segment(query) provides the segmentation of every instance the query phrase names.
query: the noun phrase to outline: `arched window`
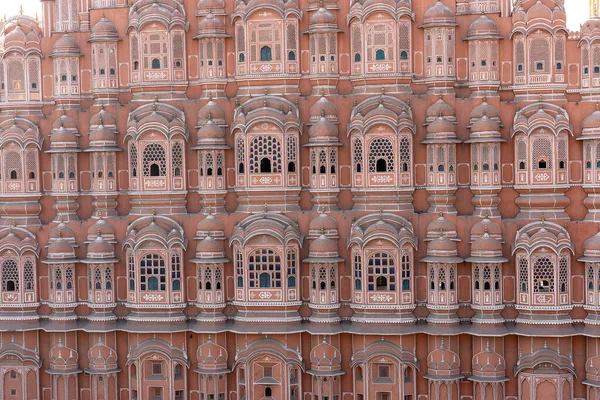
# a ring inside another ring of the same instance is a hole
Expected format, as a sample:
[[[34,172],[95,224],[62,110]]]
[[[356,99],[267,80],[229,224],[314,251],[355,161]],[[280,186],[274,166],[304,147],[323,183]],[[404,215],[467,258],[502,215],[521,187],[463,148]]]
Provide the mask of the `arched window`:
[[[369,172],[394,172],[394,151],[392,143],[388,138],[377,138],[372,141],[369,146]]]
[[[258,136],[253,139],[250,144],[250,173],[279,173],[282,169],[282,151],[280,142],[277,138],[270,136]]]
[[[265,62],[273,61],[272,60],[272,52],[271,47],[267,46],[262,46],[260,50],[260,61]]]
[[[156,58],[153,58],[151,62],[151,68],[154,69],[159,69],[161,68],[160,64],[160,60]]]
[[[378,61],[384,61],[385,59],[385,51],[382,49],[378,49],[377,51],[376,49],[375,59]]]
[[[400,54],[400,59],[403,60],[407,60],[408,58],[408,52],[406,51],[402,51]]]
[[[374,254],[369,258],[367,271],[368,285],[368,291],[396,291],[396,270],[394,260],[390,254],[383,252],[379,252]]]
[[[10,259],[5,261],[2,265],[2,292],[13,292],[19,290],[19,271],[17,263],[14,260]]]
[[[145,291],[166,291],[166,268],[164,258],[157,254],[146,254],[141,258],[139,275],[140,279],[140,290]]]
[[[355,285],[355,290],[362,290],[362,279],[363,275],[362,268],[363,268],[362,263],[362,258],[360,254],[359,253],[355,253],[353,259],[354,279]]]
[[[143,160],[144,176],[166,176],[166,161],[165,148],[161,145],[157,143],[151,143],[144,148],[143,155]]]
[[[281,288],[281,279],[282,275],[281,258],[276,252],[270,249],[260,249],[252,252],[248,259],[249,283],[249,288],[263,288],[267,287],[272,288]]]

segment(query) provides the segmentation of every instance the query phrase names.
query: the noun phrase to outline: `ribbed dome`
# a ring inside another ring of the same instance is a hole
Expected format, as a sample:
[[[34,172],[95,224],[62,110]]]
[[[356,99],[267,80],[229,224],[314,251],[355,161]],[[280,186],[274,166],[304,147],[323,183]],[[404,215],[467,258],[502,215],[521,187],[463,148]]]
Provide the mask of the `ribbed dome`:
[[[326,26],[330,25],[335,26],[337,25],[337,21],[335,15],[325,8],[321,6],[315,13],[311,15],[310,20],[310,25],[321,26]]]
[[[318,137],[326,138],[324,137],[331,138],[337,138],[338,132],[337,127],[324,116],[322,116],[317,123],[311,126],[308,133],[310,138],[320,138]]]
[[[99,235],[95,240],[88,244],[87,252],[88,256],[93,255],[114,255],[114,246],[107,241],[103,239],[103,237]]]
[[[218,254],[221,256],[223,255],[224,249],[221,243],[213,238],[212,236],[208,236],[197,243],[196,250],[197,253],[212,254]]]
[[[444,133],[448,133],[455,132],[456,128],[455,125],[441,116],[440,115],[437,119],[427,126],[427,134]]]
[[[99,125],[90,132],[89,141],[92,142],[114,142],[116,137],[116,132],[112,129],[107,128],[103,125]]]
[[[197,114],[197,119],[199,123],[202,122],[207,121],[211,119],[217,123],[225,122],[225,110],[217,103],[214,100],[210,99],[207,104],[206,104],[200,108]]]
[[[589,255],[586,253],[600,254],[600,232],[597,233],[597,234],[587,239],[583,244],[584,254]]]
[[[471,23],[468,29],[467,37],[472,38],[477,37],[481,37],[498,36],[499,32],[497,24],[491,19],[484,14],[478,18]]]
[[[4,44],[7,45],[20,45],[18,44],[24,45],[26,41],[26,35],[24,31],[17,25],[13,30],[6,34],[5,38],[4,39]]]
[[[551,9],[541,2],[541,0],[537,0],[536,4],[533,5],[527,12],[527,22],[536,19],[544,19],[548,21],[552,21],[553,17]]]
[[[471,130],[472,133],[496,132],[500,130],[498,123],[484,115],[481,119],[478,120],[472,125]]]
[[[53,46],[53,51],[52,56],[74,55],[79,55],[80,52],[79,45],[76,39],[68,34],[65,34],[55,42]]]
[[[472,226],[471,231],[471,237],[481,237],[484,233],[488,232],[491,236],[501,238],[502,236],[502,230],[500,226],[496,223],[487,218],[483,219]]]
[[[582,129],[586,129],[595,130],[600,129],[600,110],[596,110],[591,114],[586,117],[582,122]]]
[[[199,232],[208,232],[223,231],[224,227],[220,220],[216,218],[210,213],[206,218],[202,219],[197,225],[196,230]]]
[[[201,20],[198,26],[199,33],[225,33],[225,26],[222,20],[210,12],[206,17]]]
[[[77,137],[75,134],[63,127],[61,127],[52,133],[50,137],[51,146],[60,144],[62,146],[70,146],[77,147]]]
[[[225,133],[221,127],[214,123],[212,119],[209,114],[209,119],[200,129],[198,133],[198,139],[222,139],[225,137]]]
[[[309,231],[318,231],[316,232],[326,231],[337,230],[337,223],[335,219],[331,217],[324,213],[321,213],[318,217],[314,218],[309,224]]]
[[[448,6],[441,2],[441,0],[439,0],[425,12],[423,21],[423,25],[435,26],[442,25],[451,24],[455,24],[455,12]]]
[[[471,119],[481,119],[484,115],[489,118],[493,118],[495,119],[500,117],[499,111],[493,106],[487,103],[484,98],[484,101],[472,110],[470,116]]]
[[[446,235],[450,234],[450,236],[456,236],[456,225],[451,221],[447,219],[442,215],[441,216],[433,220],[428,224],[427,229],[427,238],[435,238],[440,236],[440,232]]]
[[[88,228],[88,238],[93,238],[98,235],[110,238],[114,238],[115,234],[114,227],[104,219],[100,218]]]
[[[336,241],[333,240],[324,235],[322,235],[312,242],[309,247],[309,257],[322,257],[326,256],[331,257],[338,257],[338,247]]]
[[[337,117],[337,113],[338,111],[336,106],[329,100],[323,95],[322,95],[317,102],[312,105],[309,112],[310,116],[314,118],[314,117],[319,118],[323,115],[327,117]]]
[[[456,113],[454,108],[440,97],[439,99],[430,106],[428,108],[425,115],[429,118],[438,118],[439,116],[448,117],[455,117]]]
[[[440,237],[434,239],[427,244],[427,254],[437,256],[456,255],[457,251],[457,246],[456,242],[444,236],[440,235]]]
[[[118,32],[116,25],[104,17],[99,21],[92,27],[91,33],[91,39],[98,39],[117,40],[119,39]]]
[[[63,114],[53,122],[53,129],[59,129],[61,126],[67,129],[77,131],[77,124],[76,120],[72,118],[65,114]]]
[[[471,245],[471,254],[476,253],[482,253],[486,252],[493,253],[495,254],[493,255],[502,254],[502,243],[498,240],[492,237],[489,233],[485,232],[482,236],[475,240]]]
[[[73,258],[75,255],[75,251],[73,245],[62,238],[55,241],[48,246],[48,258]]]

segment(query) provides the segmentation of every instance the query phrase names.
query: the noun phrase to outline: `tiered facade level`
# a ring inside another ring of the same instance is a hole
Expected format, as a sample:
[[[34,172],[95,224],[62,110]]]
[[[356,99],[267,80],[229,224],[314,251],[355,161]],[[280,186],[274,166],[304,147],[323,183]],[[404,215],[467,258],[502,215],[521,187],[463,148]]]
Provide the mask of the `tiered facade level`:
[[[589,0],[593,17],[576,32],[568,32],[563,0],[391,0],[43,0],[41,21],[21,14],[0,23],[0,399],[93,400],[473,400],[600,399],[600,61],[600,2]]]

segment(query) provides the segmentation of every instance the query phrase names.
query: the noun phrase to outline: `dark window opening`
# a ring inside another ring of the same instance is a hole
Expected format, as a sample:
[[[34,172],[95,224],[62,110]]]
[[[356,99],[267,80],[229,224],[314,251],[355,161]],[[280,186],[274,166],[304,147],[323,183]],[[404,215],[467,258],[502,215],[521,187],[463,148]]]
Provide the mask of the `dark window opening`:
[[[296,172],[295,163],[293,162],[289,162],[288,165],[288,172]]]
[[[238,173],[244,173],[245,171],[244,164],[242,163],[240,163],[238,167]]]
[[[158,59],[153,59],[151,63],[151,68],[154,69],[160,69],[160,60]]]
[[[154,163],[150,165],[150,176],[151,176],[155,177],[160,176],[160,170],[158,164]]]
[[[260,50],[260,61],[272,61],[272,51],[270,47],[268,46],[263,46]]]
[[[543,159],[541,159],[538,163],[538,168],[541,169],[546,169],[547,167],[547,162]]]
[[[381,49],[380,49],[376,51],[375,58],[377,61],[381,61],[385,60],[385,51]]]
[[[271,160],[265,157],[266,158],[262,158],[260,162],[260,172],[263,173],[272,173]]]
[[[290,61],[294,61],[296,60],[296,56],[294,51],[289,51],[288,54],[288,60]]]
[[[14,170],[13,169],[10,173],[10,179],[13,180],[17,179],[17,172]]]
[[[403,60],[407,60],[408,58],[408,53],[406,51],[402,51],[400,54],[400,59]]]
[[[376,172],[387,172],[387,164],[386,160],[380,158],[380,159],[377,160],[376,165]]]
[[[238,59],[239,62],[245,62],[245,55],[244,53],[240,53]]]
[[[387,278],[383,276],[379,276],[376,280],[376,290],[379,291],[385,291],[388,289]]]
[[[361,61],[361,57],[360,53],[356,53],[354,56],[354,62],[359,62]]]

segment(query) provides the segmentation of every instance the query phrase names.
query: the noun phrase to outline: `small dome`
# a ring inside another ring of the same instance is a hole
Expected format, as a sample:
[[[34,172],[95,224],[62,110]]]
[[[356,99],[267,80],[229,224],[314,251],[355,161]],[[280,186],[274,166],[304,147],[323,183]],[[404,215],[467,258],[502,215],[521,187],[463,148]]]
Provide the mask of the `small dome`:
[[[586,117],[582,122],[582,129],[596,130],[600,129],[600,110],[596,110],[591,114]]]
[[[336,106],[329,100],[323,95],[311,106],[309,113],[311,117],[315,118],[319,118],[324,115],[325,117],[332,118],[337,118],[337,113],[338,111]]]
[[[437,119],[427,126],[427,134],[444,133],[453,133],[456,129],[455,125],[441,116],[440,115]]]
[[[60,369],[64,370],[77,369],[78,367],[78,355],[77,351],[71,348],[67,347],[63,345],[60,338],[58,344],[51,349],[49,353],[50,369]]]
[[[336,126],[324,116],[322,116],[317,123],[310,127],[308,134],[310,138],[337,138],[338,134],[338,130]]]
[[[457,255],[457,246],[456,242],[440,234],[440,237],[432,240],[427,244],[427,254],[437,256]]]
[[[341,370],[341,354],[339,350],[331,344],[327,343],[323,338],[323,342],[314,347],[311,351],[310,358],[311,369],[318,371],[324,371],[329,372]]]
[[[426,112],[426,116],[430,119],[435,119],[440,116],[445,117],[455,117],[456,113],[455,114],[455,109],[451,105],[444,101],[442,97],[441,97],[428,108]]]
[[[471,245],[471,254],[492,253],[502,255],[502,243],[498,240],[492,237],[489,233],[485,232],[482,236],[476,239]]]
[[[79,55],[80,53],[79,45],[76,39],[68,34],[65,34],[55,42],[53,46],[53,51],[52,55],[54,56],[75,55]]]
[[[566,23],[567,18],[566,11],[557,6],[555,6],[553,10],[553,21],[555,24],[560,22],[565,23]]]
[[[335,219],[331,217],[324,213],[321,213],[318,217],[314,218],[309,224],[309,231],[314,231],[319,232],[319,234],[323,231],[327,232],[332,231],[337,231],[337,223]]]
[[[109,126],[116,126],[116,119],[113,114],[109,113],[103,107],[99,112],[93,115],[90,119],[90,126],[96,126],[100,125]]]
[[[544,4],[539,0],[527,11],[527,22],[531,21],[535,19],[543,19],[548,21],[548,22],[552,21],[552,10]]]
[[[498,123],[484,115],[481,119],[477,120],[471,127],[471,133],[499,132],[500,128]]]
[[[520,6],[515,10],[513,12],[513,18],[512,16],[513,23],[525,22],[526,20],[526,14],[522,6]]]
[[[467,37],[469,38],[482,37],[499,36],[499,32],[497,24],[491,19],[484,14],[478,18],[471,23],[468,29]]]
[[[597,234],[587,239],[583,244],[584,254],[589,255],[600,255],[600,230]]]
[[[15,29],[10,32],[5,36],[4,41],[5,45],[11,44],[13,45],[17,45],[19,44],[24,45],[26,41],[26,36],[22,29],[18,26]]]
[[[88,258],[92,255],[114,255],[114,246],[105,240],[104,240],[102,236],[98,235],[96,239],[89,244],[87,250]]]
[[[112,129],[108,128],[103,125],[99,125],[90,132],[89,140],[91,145],[91,142],[114,142],[116,139],[116,132]]]
[[[209,114],[209,119],[200,129],[198,133],[198,139],[224,139],[225,133],[221,127],[214,123],[211,116]]]
[[[198,25],[198,29],[199,33],[225,33],[225,26],[222,20],[210,12],[206,17],[202,19]]]
[[[320,237],[312,242],[309,247],[309,257],[339,257],[337,242],[329,238],[322,234]]]
[[[502,238],[502,230],[500,226],[496,223],[487,218],[483,219],[472,226],[471,231],[471,237],[481,237],[486,231],[492,236],[498,238]]]
[[[207,217],[199,221],[196,228],[197,232],[203,232],[209,234],[215,232],[222,232],[224,229],[223,225],[220,220],[216,218],[210,213]]]
[[[205,259],[208,254],[208,258],[223,257],[224,249],[221,243],[210,236],[208,236],[197,243],[196,250],[198,256],[203,255]]]
[[[54,131],[50,137],[51,146],[59,144],[66,147],[71,146],[77,147],[77,136],[72,132],[63,127],[58,128],[60,129]]]
[[[62,238],[55,241],[48,246],[48,258],[61,259],[66,259],[75,257],[75,251],[73,245]]]
[[[219,345],[213,342],[209,336],[207,342],[198,347],[196,354],[199,368],[207,370],[227,370],[227,362],[228,354],[226,349]]]
[[[337,26],[337,21],[335,15],[325,8],[321,6],[315,13],[311,15],[310,20],[310,25],[317,26],[326,26],[330,25],[333,26]]]
[[[103,218],[100,218],[88,228],[88,239],[94,238],[99,235],[105,238],[114,238],[115,234],[115,231],[113,226]]]
[[[217,103],[211,98],[205,105],[200,108],[197,114],[197,119],[199,123],[207,121],[211,119],[217,123],[225,123],[225,110]]]
[[[116,25],[104,17],[95,24],[92,28],[91,33],[91,39],[108,39],[117,40],[119,39],[118,32]]]
[[[63,113],[62,115],[53,122],[53,130],[57,130],[61,127],[63,127],[70,130],[78,131],[77,124],[76,120]]]
[[[101,369],[104,370],[113,370],[118,368],[117,361],[117,355],[115,351],[111,348],[103,343],[99,338],[98,343],[91,347],[88,352],[88,359],[90,363],[90,368],[97,370]]]
[[[440,236],[440,232],[447,236],[456,236],[456,225],[451,221],[447,219],[441,214],[439,217],[433,220],[428,224],[427,229],[427,238],[437,238]]]
[[[499,119],[500,115],[499,111],[494,107],[488,104],[485,100],[482,103],[474,108],[471,112],[470,117],[473,120],[482,118],[485,114],[488,118]]]
[[[425,12],[423,21],[423,25],[432,26],[442,26],[448,24],[455,24],[455,13],[450,7],[446,5],[439,0]]]
[[[71,227],[67,225],[63,222],[60,222],[59,224],[53,227],[50,231],[49,238],[51,242],[60,238],[74,241],[75,237],[75,231]]]

